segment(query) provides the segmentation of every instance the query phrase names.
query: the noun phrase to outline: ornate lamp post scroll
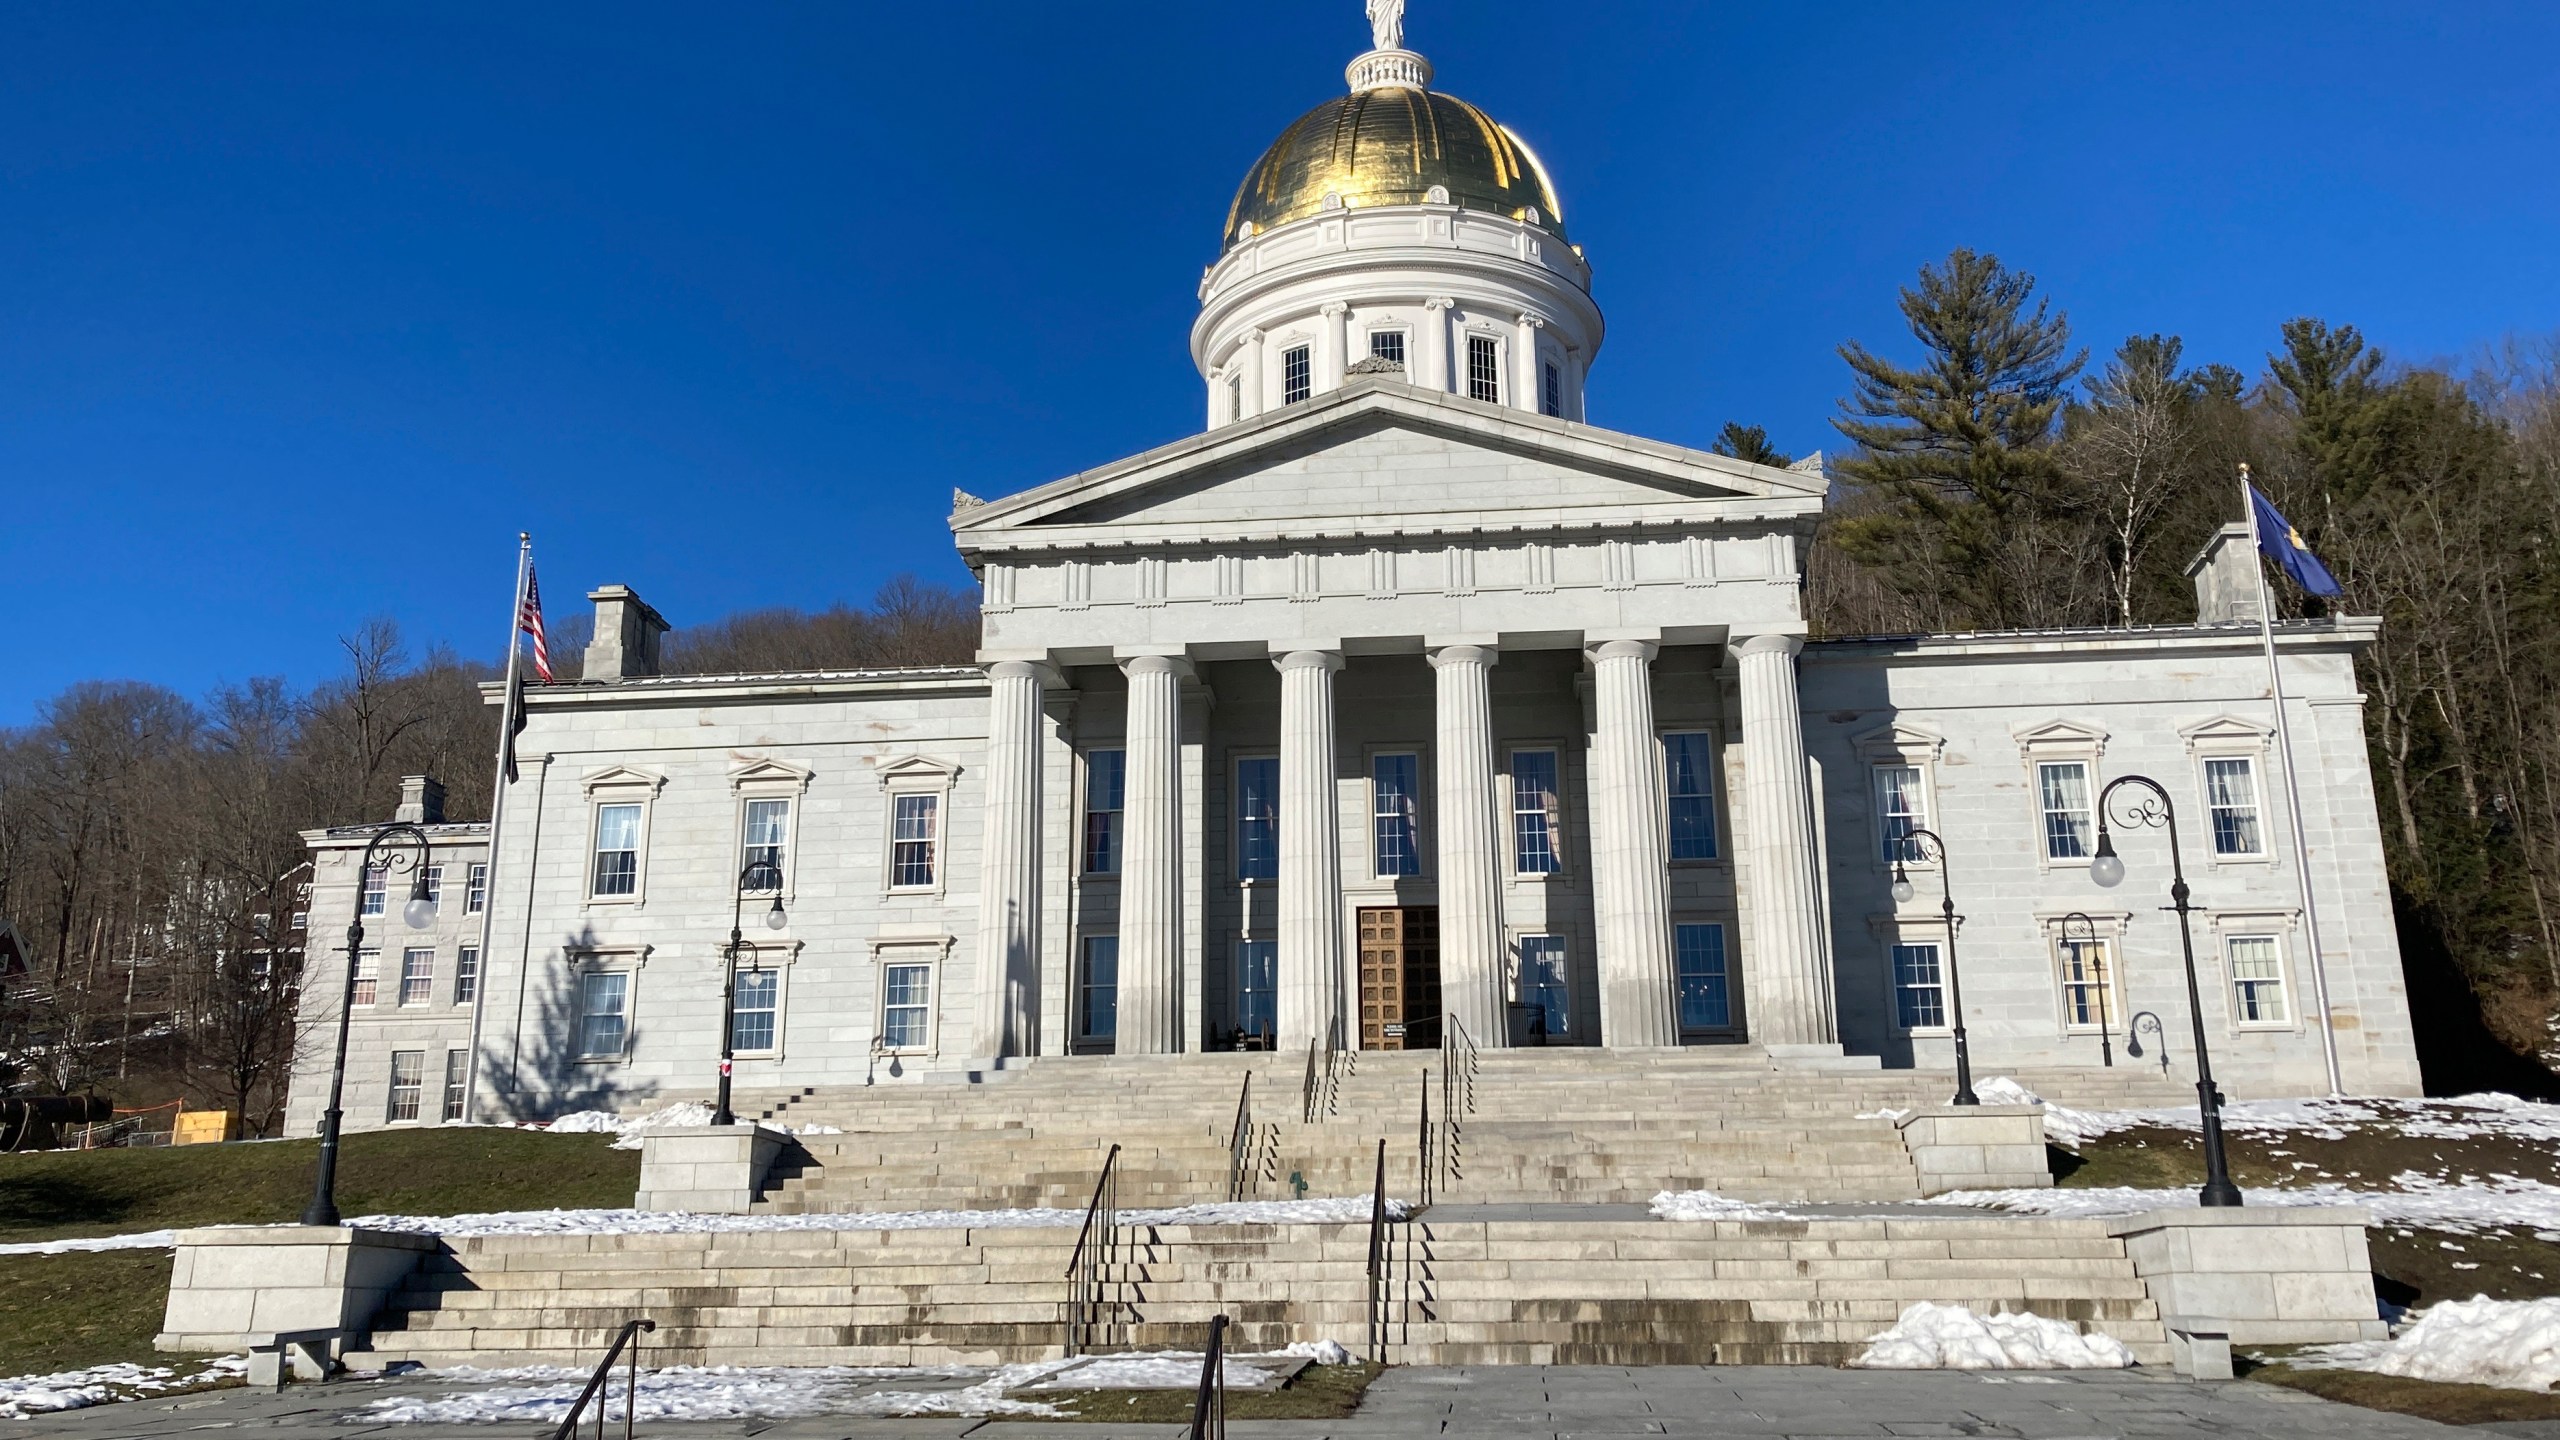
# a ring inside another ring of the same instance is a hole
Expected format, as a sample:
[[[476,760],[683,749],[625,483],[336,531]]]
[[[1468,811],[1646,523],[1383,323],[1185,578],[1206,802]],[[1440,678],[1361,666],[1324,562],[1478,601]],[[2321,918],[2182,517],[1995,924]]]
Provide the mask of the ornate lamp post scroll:
[[[732,930],[723,954],[723,1005],[717,1099],[711,1124],[723,1126],[735,1123],[731,1105],[734,1047],[736,959],[745,948],[742,928],[744,900],[749,892],[771,890],[774,898],[763,919],[767,930],[780,931],[788,922],[781,898],[782,874],[778,861],[758,858],[740,872],[735,889]]]
[[[1965,1107],[1981,1104],[1973,1087],[1956,949],[1958,919],[1952,898],[1950,869],[1943,840],[1930,829],[1915,827],[1905,836],[1896,859],[1891,894],[1897,904],[1910,902],[1916,891],[1905,870],[1904,857],[1936,861],[1942,881],[1942,914],[1947,934],[1946,969],[1958,1088],[1949,1103]]]
[[[2081,982],[2085,987],[2091,953],[2101,956],[2101,967],[2098,972],[2102,982],[2098,987],[2098,1025],[2101,1042],[2103,1066],[2113,1068],[2112,1024],[2112,992],[2115,976],[2112,957],[2105,955],[2097,936],[2094,919],[2085,912],[2075,911],[2064,916],[2060,922],[2062,942],[2081,972]],[[2081,933],[2076,939],[2073,933],[2075,923]]]
[[[313,1192],[301,1219],[305,1225],[334,1226],[341,1222],[333,1194],[341,1131],[343,1087],[349,1041],[352,1000],[365,933],[363,923],[363,879],[375,872],[386,842],[399,841],[414,847],[414,854],[403,852],[383,855],[380,866],[387,874],[393,868],[404,868],[412,874],[410,893],[401,911],[402,923],[411,930],[425,930],[433,924],[437,907],[428,890],[429,838],[418,825],[399,820],[379,828],[363,853],[358,868],[359,892],[347,933],[345,985],[342,992],[328,1102],[322,1118],[321,1144]]]
[[[2158,782],[2142,775],[2125,775],[2110,782],[2100,794],[2097,806],[2097,845],[2088,871],[2094,884],[2111,889],[2123,882],[2127,869],[2113,846],[2110,830],[2110,799],[2128,784],[2150,793],[2129,795],[2116,822],[2134,828],[2166,828],[2174,875],[2170,895],[2179,922],[2196,1057],[2201,1120],[2207,1176],[2198,1196],[2204,1207],[2237,1207],[2243,1204],[2241,1193],[2229,1178],[2220,1113],[2221,1097],[2213,1080],[2192,940],[2190,890],[2183,873],[2174,808],[2167,792]]]

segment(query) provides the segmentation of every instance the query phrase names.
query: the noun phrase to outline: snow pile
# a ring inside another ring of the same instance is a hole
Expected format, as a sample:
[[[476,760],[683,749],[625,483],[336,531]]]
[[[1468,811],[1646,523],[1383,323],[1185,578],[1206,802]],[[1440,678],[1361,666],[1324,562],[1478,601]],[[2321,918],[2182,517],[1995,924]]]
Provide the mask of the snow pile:
[[[1331,1338],[1309,1342],[1294,1342],[1273,1353],[1280,1356],[1309,1359],[1319,1365],[1341,1365],[1351,1363],[1353,1354],[1344,1346]]]
[[[700,1128],[711,1124],[713,1112],[711,1105],[700,1102],[677,1102],[640,1116],[628,1116],[604,1110],[579,1111],[558,1117],[546,1127],[553,1133],[609,1133],[619,1136],[612,1148],[639,1149],[646,1131],[664,1128]]]
[[[2027,1313],[1980,1316],[1963,1307],[1922,1301],[1905,1309],[1892,1328],[1871,1338],[1865,1351],[1849,1363],[1856,1368],[1919,1370],[1923,1369],[1980,1370],[2117,1369],[2136,1363],[2126,1346],[2105,1334],[2081,1334],[2072,1324]]]
[[[155,1230],[120,1235],[0,1244],[0,1256],[34,1254],[49,1255],[135,1249],[170,1248],[175,1244],[175,1230]]]
[[[1005,1399],[1005,1391],[1040,1380],[1069,1362],[1053,1361],[983,1370],[905,1370],[850,1367],[674,1367],[641,1373],[635,1419],[640,1422],[699,1421],[839,1415],[890,1417],[914,1415],[984,1416],[997,1415],[1054,1416],[1059,1412],[1045,1404]],[[375,1401],[350,1419],[374,1423],[560,1423],[583,1388],[585,1376],[554,1367],[533,1367],[519,1371],[450,1371],[439,1379],[533,1381],[425,1397]],[[620,1375],[604,1396],[607,1420],[622,1420],[627,1406]],[[974,1381],[935,1389],[903,1390],[880,1388],[884,1383],[916,1383]]]
[[[1974,1086],[1977,1098],[1985,1105],[2040,1105],[2045,1107],[2044,1128],[2047,1142],[2077,1151],[2085,1142],[2139,1122],[2121,1121],[2116,1117],[2134,1112],[2081,1111],[2052,1103],[2010,1077],[1993,1077]]]
[[[2512,1228],[2532,1229],[2541,1238],[2560,1242],[2560,1188],[2542,1181],[2505,1175],[2448,1182],[2412,1171],[2393,1176],[2389,1190],[2363,1190],[2328,1182],[2291,1188],[2251,1188],[2244,1191],[2246,1205],[2265,1207],[2358,1207],[2370,1210],[2379,1223],[2465,1234]],[[2071,1218],[2116,1216],[2198,1204],[2195,1188],[2171,1190],[2099,1187],[1958,1191],[1933,1197],[1919,1203],[1993,1209]]]
[[[2416,1379],[2548,1392],[2560,1383],[2560,1297],[2510,1302],[2477,1297],[2470,1301],[2441,1302],[2421,1312],[2417,1320],[2393,1339],[2313,1347],[2292,1362],[2310,1368],[2346,1368]]]
[[[2386,1129],[2414,1138],[2460,1141],[2497,1136],[2542,1143],[2560,1143],[2560,1105],[2526,1101],[2507,1094],[2485,1093],[2449,1098],[2419,1100],[2382,1097],[2317,1097],[2231,1102],[2221,1108],[2224,1130],[2233,1134],[2294,1135],[2335,1141],[2364,1128]],[[2200,1112],[2195,1106],[2075,1112],[2048,1106],[2048,1135],[2056,1142],[2076,1147],[2081,1141],[2140,1127],[2201,1130]],[[1984,1103],[2028,1103],[1992,1100],[1993,1086],[2005,1086],[2027,1095],[2014,1081],[1998,1079],[1976,1087]],[[2066,1124],[2056,1125],[2056,1115],[2068,1117]]]
[[[245,1357],[227,1356],[194,1367],[182,1373],[172,1367],[116,1363],[45,1375],[0,1377],[0,1419],[17,1419],[116,1402],[185,1387],[193,1387],[245,1371]]]
[[[1674,1221],[1753,1220],[1776,1220],[1793,1218],[1785,1211],[1763,1207],[1722,1196],[1708,1190],[1666,1191],[1656,1193],[1650,1202],[1649,1211],[1658,1218]]]

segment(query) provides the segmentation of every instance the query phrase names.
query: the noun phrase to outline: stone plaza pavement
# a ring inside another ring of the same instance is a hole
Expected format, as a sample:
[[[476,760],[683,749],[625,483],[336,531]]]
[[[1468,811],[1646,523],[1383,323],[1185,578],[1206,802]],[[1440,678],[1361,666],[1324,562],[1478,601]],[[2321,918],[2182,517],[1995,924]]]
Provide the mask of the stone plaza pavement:
[[[1393,1369],[1373,1387],[1357,1418],[1339,1421],[1236,1421],[1228,1427],[1235,1440],[1364,1440],[1443,1435],[1515,1440],[1652,1435],[1844,1440],[1848,1437],[1984,1436],[2028,1440],[2126,1440],[2173,1436],[2249,1436],[2277,1440],[2405,1440],[2470,1433],[2560,1439],[2560,1421],[2461,1429],[2418,1419],[2339,1406],[2296,1392],[2245,1382],[2203,1386],[2151,1371],[1995,1375],[1848,1371],[1803,1367],[1528,1367]],[[266,1436],[400,1437],[404,1440],[518,1440],[549,1429],[519,1422],[468,1426],[368,1423],[348,1417],[377,1399],[439,1395],[470,1388],[455,1379],[411,1378],[294,1387],[281,1395],[236,1389],[0,1423],[0,1437],[83,1440],[212,1435],[235,1430]],[[1033,1437],[1166,1440],[1184,1427],[947,1418],[865,1419],[821,1418],[644,1423],[637,1430],[650,1437],[763,1437],[767,1440],[1029,1440]]]

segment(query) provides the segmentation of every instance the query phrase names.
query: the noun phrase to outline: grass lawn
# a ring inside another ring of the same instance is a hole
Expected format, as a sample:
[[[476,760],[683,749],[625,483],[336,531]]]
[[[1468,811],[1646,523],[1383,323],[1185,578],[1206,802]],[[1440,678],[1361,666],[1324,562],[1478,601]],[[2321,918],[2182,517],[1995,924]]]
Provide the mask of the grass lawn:
[[[0,1244],[212,1224],[296,1221],[309,1194],[318,1141],[296,1140],[148,1149],[0,1154]],[[628,1207],[637,1188],[639,1153],[612,1149],[609,1135],[563,1135],[476,1126],[351,1134],[343,1142],[336,1193],[342,1213],[446,1214],[529,1208]],[[172,1256],[165,1250],[60,1255],[0,1255],[0,1376],[50,1372],[116,1361],[168,1363],[150,1349],[164,1309]]]
[[[2560,1394],[2419,1380],[2348,1370],[2296,1369],[2275,1358],[2254,1363],[2242,1361],[2235,1366],[2246,1378],[2304,1391],[2337,1402],[2420,1417],[2448,1425],[2463,1426],[2500,1422],[2560,1419]]]
[[[1368,1387],[1384,1368],[1367,1360],[1345,1365],[1309,1366],[1284,1388],[1266,1392],[1229,1391],[1226,1415],[1231,1419],[1334,1419],[1351,1417]],[[1196,1393],[1188,1389],[1180,1391],[1090,1391],[1038,1396],[1044,1403],[1056,1404],[1075,1420],[1145,1424],[1186,1424],[1191,1420]]]
[[[0,1244],[210,1224],[287,1222],[298,1219],[309,1195],[318,1147],[316,1139],[178,1147],[0,1154]],[[533,1208],[629,1207],[637,1188],[639,1152],[611,1149],[612,1136],[456,1126],[350,1134],[342,1144],[335,1195],[342,1213],[443,1214]]]

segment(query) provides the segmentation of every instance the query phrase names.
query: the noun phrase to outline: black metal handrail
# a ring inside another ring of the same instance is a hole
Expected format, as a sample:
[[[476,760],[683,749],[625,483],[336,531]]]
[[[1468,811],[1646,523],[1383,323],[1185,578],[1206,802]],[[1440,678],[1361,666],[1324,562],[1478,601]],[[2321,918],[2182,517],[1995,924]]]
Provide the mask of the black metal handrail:
[[[1451,1013],[1446,1018],[1445,1034],[1456,1041],[1454,1047],[1444,1039],[1442,1054],[1447,1087],[1444,1093],[1444,1108],[1453,1122],[1462,1114],[1471,1114],[1475,1108],[1475,1080],[1480,1068],[1480,1052],[1457,1014]]]
[[[1302,1123],[1314,1124],[1317,1117],[1317,1058],[1318,1040],[1310,1039],[1304,1078],[1302,1084]]]
[[[1189,1440],[1226,1440],[1226,1386],[1223,1370],[1224,1335],[1231,1322],[1226,1314],[1212,1317],[1205,1353],[1203,1368],[1196,1395]]]
[[[1367,1258],[1367,1311],[1369,1350],[1372,1359],[1383,1364],[1386,1339],[1387,1258],[1384,1243],[1386,1211],[1385,1160],[1386,1142],[1382,1137],[1378,1142]]]
[[[1431,1105],[1433,1068],[1426,1067],[1422,1070],[1417,1141],[1417,1166],[1420,1203],[1426,1207],[1432,1203],[1438,1159]]]
[[[639,1348],[635,1338],[641,1332],[655,1332],[654,1319],[636,1317],[622,1326],[613,1344],[595,1370],[575,1403],[553,1436],[553,1440],[573,1440],[581,1415],[592,1399],[595,1403],[595,1432],[598,1440],[603,1440],[607,1406],[602,1397],[612,1366],[628,1349],[630,1357],[627,1383],[624,1440],[631,1440],[637,1405],[637,1379]]]
[[[1116,1160],[1122,1148],[1117,1142],[1109,1148],[1065,1275],[1071,1287],[1066,1319],[1065,1353],[1070,1356],[1083,1354],[1092,1342],[1103,1303],[1103,1292],[1117,1235]]]
[[[1230,1137],[1230,1161],[1226,1199],[1231,1202],[1242,1201],[1251,1172],[1256,1132],[1250,1109],[1250,1094],[1252,1075],[1248,1070],[1242,1083]]]

